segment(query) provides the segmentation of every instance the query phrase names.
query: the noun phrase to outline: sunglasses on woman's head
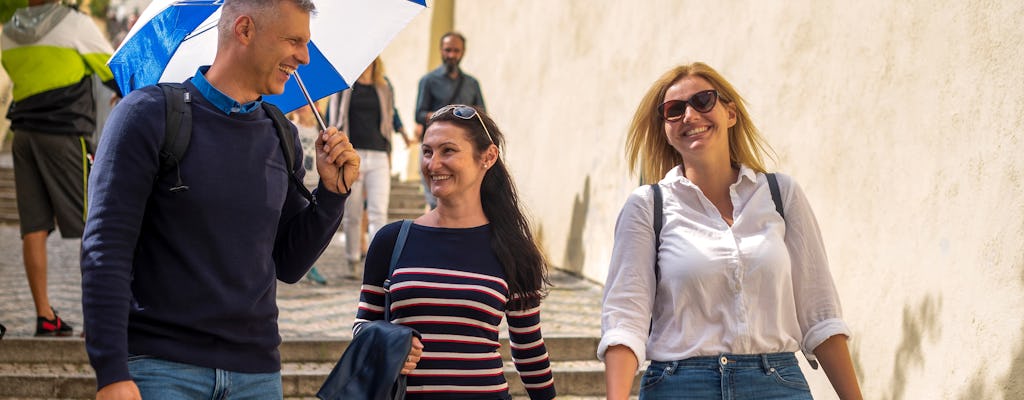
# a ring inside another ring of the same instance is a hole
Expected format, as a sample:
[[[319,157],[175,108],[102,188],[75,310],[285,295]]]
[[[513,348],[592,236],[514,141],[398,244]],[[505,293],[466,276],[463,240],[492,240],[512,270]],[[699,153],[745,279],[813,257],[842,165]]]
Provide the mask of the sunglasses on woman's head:
[[[479,121],[492,145],[494,141],[482,118],[474,108],[466,105],[455,104],[445,106],[435,112],[430,120],[432,120],[438,116],[450,112],[457,117],[464,120],[469,120],[475,117]]]
[[[718,94],[716,90],[707,90],[696,93],[687,100],[670,100],[665,102],[658,107],[658,115],[663,119],[667,121],[677,121],[681,119],[685,113],[687,105],[691,106],[696,112],[705,113],[711,111],[714,107],[718,98]]]

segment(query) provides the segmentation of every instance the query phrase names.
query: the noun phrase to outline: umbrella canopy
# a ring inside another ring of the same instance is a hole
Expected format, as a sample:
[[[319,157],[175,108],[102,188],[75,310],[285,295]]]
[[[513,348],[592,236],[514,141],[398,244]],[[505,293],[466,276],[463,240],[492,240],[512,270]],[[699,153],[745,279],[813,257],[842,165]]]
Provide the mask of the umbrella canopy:
[[[216,53],[217,41],[217,25],[223,0],[154,0],[141,14],[138,20],[108,63],[122,92],[126,94],[135,89],[161,82],[180,82],[194,75],[198,66],[211,64]],[[308,83],[309,96],[316,100],[349,87],[372,61],[406,24],[425,7],[424,0],[329,0],[319,2],[310,23],[311,40],[308,46],[311,63],[299,67],[296,72]],[[286,113],[307,104],[307,100],[293,78],[286,85],[282,95],[265,96],[264,100],[276,105]]]

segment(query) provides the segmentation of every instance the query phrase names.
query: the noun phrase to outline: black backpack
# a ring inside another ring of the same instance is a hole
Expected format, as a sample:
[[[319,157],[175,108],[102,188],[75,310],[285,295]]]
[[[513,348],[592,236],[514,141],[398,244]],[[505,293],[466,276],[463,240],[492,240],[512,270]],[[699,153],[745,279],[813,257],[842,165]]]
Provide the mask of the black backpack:
[[[173,169],[177,171],[177,183],[169,190],[175,193],[188,190],[188,186],[184,185],[180,173],[179,162],[185,154],[191,138],[192,128],[191,96],[182,83],[158,83],[165,97],[166,111],[166,120],[165,137],[160,150],[160,175],[168,173]],[[261,102],[263,109],[273,119],[290,177],[289,182],[295,185],[303,196],[309,201],[313,201],[311,193],[306,189],[298,175],[298,171],[295,167],[295,138],[288,126],[291,124],[279,108],[267,102]]]

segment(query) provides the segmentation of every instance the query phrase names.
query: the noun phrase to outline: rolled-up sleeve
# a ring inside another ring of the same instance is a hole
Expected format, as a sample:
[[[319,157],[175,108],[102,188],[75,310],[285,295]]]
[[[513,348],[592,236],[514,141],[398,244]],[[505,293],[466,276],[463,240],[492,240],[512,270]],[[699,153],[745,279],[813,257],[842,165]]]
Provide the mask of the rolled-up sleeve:
[[[798,184],[787,176],[779,174],[780,187],[788,188],[784,202],[785,208],[786,232],[785,239],[792,263],[792,278],[798,321],[802,334],[800,345],[801,349],[809,359],[814,359],[813,350],[831,336],[840,335],[850,336],[850,329],[842,319],[842,313],[840,301],[829,267],[824,245],[816,219],[803,191]]]
[[[605,353],[610,346],[623,345],[631,349],[641,365],[646,358],[646,344],[649,336],[655,291],[657,284],[654,273],[656,254],[650,202],[651,190],[648,186],[642,186],[634,191],[627,200],[616,222],[613,250],[604,292],[602,311],[602,337],[597,350],[597,358],[603,361]]]

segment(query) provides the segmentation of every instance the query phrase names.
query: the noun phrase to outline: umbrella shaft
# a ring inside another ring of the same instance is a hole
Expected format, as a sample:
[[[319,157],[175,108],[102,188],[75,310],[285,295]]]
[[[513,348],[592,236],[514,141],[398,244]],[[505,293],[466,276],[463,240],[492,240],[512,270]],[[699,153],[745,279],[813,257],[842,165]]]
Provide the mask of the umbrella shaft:
[[[294,71],[293,76],[300,89],[307,101],[318,123],[319,127],[321,131],[326,131],[327,127],[325,122],[314,103],[297,71]]]

